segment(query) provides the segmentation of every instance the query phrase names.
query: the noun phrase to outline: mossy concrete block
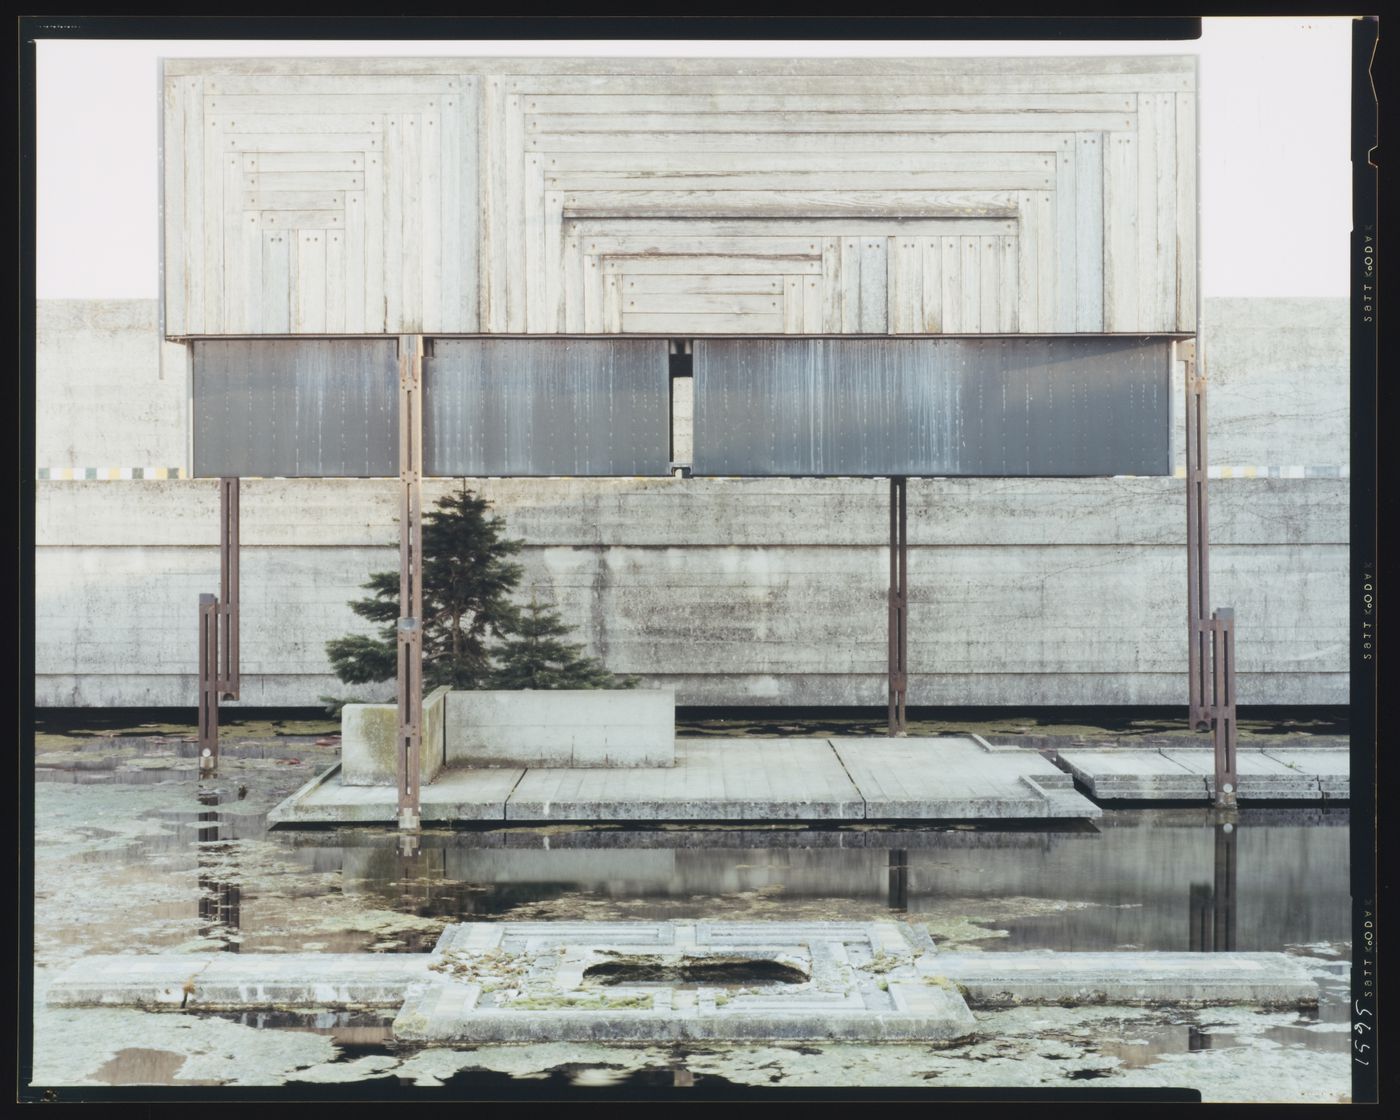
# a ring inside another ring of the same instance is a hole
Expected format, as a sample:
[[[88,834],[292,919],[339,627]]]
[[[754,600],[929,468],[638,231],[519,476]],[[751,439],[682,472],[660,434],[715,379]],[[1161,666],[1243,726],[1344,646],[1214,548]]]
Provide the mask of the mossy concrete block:
[[[349,704],[342,711],[341,784],[349,786],[393,786],[397,785],[396,752],[397,730],[397,704]],[[435,690],[424,698],[419,777],[420,786],[430,783],[445,764],[446,698],[450,690],[445,686]]]
[[[448,695],[446,753],[449,764],[467,766],[588,767],[671,767],[675,761],[675,695],[672,689],[562,690],[455,690]]]

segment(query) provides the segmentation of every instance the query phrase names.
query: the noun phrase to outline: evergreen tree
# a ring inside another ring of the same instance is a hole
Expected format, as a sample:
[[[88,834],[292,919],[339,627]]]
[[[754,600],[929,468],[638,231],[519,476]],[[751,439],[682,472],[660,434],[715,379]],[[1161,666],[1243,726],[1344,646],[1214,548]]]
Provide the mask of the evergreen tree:
[[[463,482],[461,490],[438,499],[435,509],[424,513],[422,526],[423,672],[425,687],[479,688],[488,685],[493,666],[486,642],[488,636],[500,638],[512,632],[519,612],[508,596],[521,576],[521,567],[508,560],[521,549],[523,541],[504,539],[504,520],[486,515],[490,502],[471,493]],[[350,635],[327,642],[326,651],[337,677],[348,684],[368,683],[392,679],[397,671],[397,625],[400,615],[398,571],[373,573],[364,587],[372,596],[349,604],[357,615],[380,625],[379,636]]]
[[[532,598],[530,605],[518,618],[514,634],[503,643],[498,652],[501,665],[492,678],[493,687],[504,689],[551,689],[634,688],[638,682],[636,677],[618,678],[603,667],[601,663],[583,654],[584,645],[562,641],[572,630],[556,613]]]

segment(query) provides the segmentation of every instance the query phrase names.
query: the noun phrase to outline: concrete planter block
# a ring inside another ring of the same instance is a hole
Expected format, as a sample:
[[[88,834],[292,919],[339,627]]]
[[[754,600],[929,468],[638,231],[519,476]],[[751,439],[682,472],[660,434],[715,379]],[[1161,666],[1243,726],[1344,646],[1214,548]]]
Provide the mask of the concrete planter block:
[[[347,786],[396,786],[397,704],[348,704],[342,711],[341,783]],[[421,739],[419,784],[425,787],[438,773],[445,763],[445,707],[449,690],[445,685],[428,694],[423,701],[423,729]]]
[[[446,758],[449,765],[555,767],[669,767],[675,763],[675,697],[672,689],[642,689],[638,690],[544,690],[452,691],[447,696]]]

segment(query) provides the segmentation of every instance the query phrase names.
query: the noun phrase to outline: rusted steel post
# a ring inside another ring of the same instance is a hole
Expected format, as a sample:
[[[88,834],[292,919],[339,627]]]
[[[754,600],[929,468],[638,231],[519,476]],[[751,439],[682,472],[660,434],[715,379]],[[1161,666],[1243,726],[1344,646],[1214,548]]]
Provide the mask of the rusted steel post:
[[[237,699],[240,691],[240,675],[239,636],[240,480],[235,477],[220,478],[220,571],[218,691],[223,699]]]
[[[422,715],[422,536],[421,532],[422,406],[421,400],[423,345],[422,335],[404,335],[399,340],[400,579],[400,617],[397,628],[397,670],[398,716],[396,760],[399,828],[416,831],[421,825],[421,791],[419,787]]]
[[[1185,362],[1185,458],[1187,523],[1188,629],[1188,722],[1194,729],[1205,729],[1211,722],[1208,700],[1211,674],[1209,659],[1211,627],[1207,614],[1209,603],[1208,459],[1206,433],[1206,381],[1202,375],[1195,339],[1176,343],[1176,358]]]
[[[900,631],[900,683],[899,706],[899,731],[901,735],[907,734],[907,697],[909,668],[908,663],[909,599],[907,511],[907,478],[901,478],[899,503],[900,523],[900,596],[901,608]]]
[[[907,690],[907,478],[890,477],[890,583],[888,595],[888,737],[907,734],[906,698]]]
[[[199,772],[201,776],[212,775],[217,772],[219,743],[217,666],[218,658],[218,601],[214,595],[205,593],[199,596],[199,623],[197,748],[199,756]]]
[[[1211,626],[1214,695],[1211,710],[1214,750],[1215,805],[1220,808],[1236,806],[1238,788],[1235,671],[1234,613],[1232,608],[1220,608],[1212,614]]]

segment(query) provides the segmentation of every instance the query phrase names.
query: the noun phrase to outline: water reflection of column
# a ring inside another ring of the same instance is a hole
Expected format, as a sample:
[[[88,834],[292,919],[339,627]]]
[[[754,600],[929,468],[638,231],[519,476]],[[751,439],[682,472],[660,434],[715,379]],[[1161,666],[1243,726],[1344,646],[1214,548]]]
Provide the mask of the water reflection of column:
[[[1214,843],[1214,888],[1216,901],[1214,911],[1214,940],[1216,951],[1236,951],[1236,873],[1237,831],[1232,823],[1226,822],[1216,825]]]
[[[1236,929],[1237,902],[1236,897],[1237,873],[1236,869],[1237,833],[1233,822],[1215,824],[1213,842],[1213,879],[1211,883],[1198,882],[1190,884],[1190,950],[1195,951],[1235,951],[1237,942]]]
[[[196,816],[199,823],[213,822],[215,827],[209,829],[199,828],[197,835],[197,855],[199,898],[198,908],[200,919],[206,923],[201,929],[201,936],[219,938],[225,951],[239,952],[239,942],[227,935],[239,931],[241,916],[241,891],[236,884],[220,881],[216,873],[215,854],[207,842],[233,838],[222,836],[223,826],[216,811],[203,811]],[[217,806],[220,800],[218,791],[201,789],[198,794],[199,803],[206,806]]]
[[[888,875],[889,879],[888,898],[888,906],[891,911],[908,912],[908,850],[891,849],[888,854]]]

